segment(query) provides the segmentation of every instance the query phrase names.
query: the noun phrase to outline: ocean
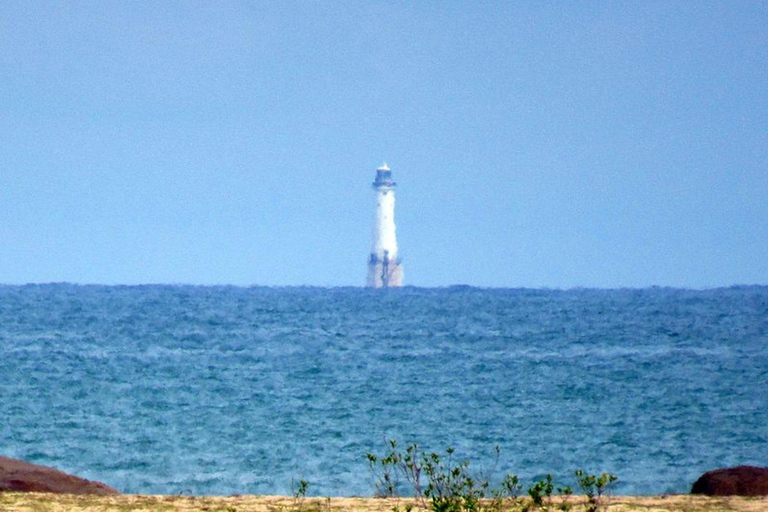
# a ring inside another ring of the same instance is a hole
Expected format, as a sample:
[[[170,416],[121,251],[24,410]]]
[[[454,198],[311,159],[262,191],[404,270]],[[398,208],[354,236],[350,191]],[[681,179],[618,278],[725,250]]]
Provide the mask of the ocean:
[[[744,464],[768,466],[768,286],[748,286],[696,291],[664,288],[601,290],[482,289],[463,287],[374,290],[358,288],[143,286],[0,285],[0,453],[104,482],[123,492],[147,494],[291,494],[301,478],[309,482],[309,496],[372,496],[375,486],[365,458],[367,452],[383,453],[388,439],[397,439],[402,446],[415,441],[426,451],[456,450],[456,457],[471,460],[470,468],[495,478],[512,471],[526,484],[551,472],[557,482],[575,487],[573,469],[612,473],[620,477],[613,492],[624,494],[688,493],[695,478],[709,469]]]

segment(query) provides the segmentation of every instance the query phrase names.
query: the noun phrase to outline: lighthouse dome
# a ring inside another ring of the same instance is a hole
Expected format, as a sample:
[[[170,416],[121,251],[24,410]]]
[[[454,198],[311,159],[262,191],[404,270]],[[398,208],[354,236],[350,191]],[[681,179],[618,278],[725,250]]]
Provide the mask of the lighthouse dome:
[[[385,172],[391,170],[386,163],[384,163],[376,170],[379,171]]]

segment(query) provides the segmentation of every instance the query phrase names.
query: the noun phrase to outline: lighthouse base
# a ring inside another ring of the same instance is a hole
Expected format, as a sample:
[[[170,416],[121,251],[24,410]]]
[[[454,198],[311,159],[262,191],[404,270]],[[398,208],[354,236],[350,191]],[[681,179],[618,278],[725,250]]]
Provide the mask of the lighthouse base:
[[[382,288],[399,287],[403,286],[403,267],[399,260],[386,257],[380,258],[372,253],[368,266],[367,286],[374,288]]]

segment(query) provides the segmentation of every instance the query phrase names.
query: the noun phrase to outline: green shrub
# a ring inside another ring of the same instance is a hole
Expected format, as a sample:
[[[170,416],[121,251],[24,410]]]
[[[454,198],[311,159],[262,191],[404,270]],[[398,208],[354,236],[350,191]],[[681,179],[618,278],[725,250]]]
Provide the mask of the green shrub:
[[[614,483],[617,479],[615,475],[608,473],[603,473],[599,476],[591,474],[586,474],[583,470],[579,469],[574,472],[578,483],[587,498],[587,504],[586,508],[588,512],[597,512],[602,509],[607,509],[607,501],[604,497],[604,495],[610,485]]]
[[[481,473],[471,473],[469,460],[454,460],[454,448],[447,448],[444,454],[433,452],[421,452],[417,443],[409,444],[404,451],[399,449],[397,441],[393,439],[387,442],[387,451],[382,457],[368,452],[366,458],[374,480],[376,496],[394,497],[401,495],[401,481],[405,481],[424,508],[429,508],[434,512],[501,512],[519,510],[554,510],[554,493],[560,496],[558,508],[565,512],[573,508],[570,499],[574,490],[567,486],[556,486],[551,474],[531,485],[527,490],[531,501],[523,501],[519,496],[523,488],[516,474],[507,473],[496,488],[490,485],[490,477]],[[587,496],[587,512],[597,512],[604,503],[603,494],[616,479],[614,475],[604,472],[601,476],[587,475],[580,469],[575,472],[578,483]],[[497,446],[497,462],[499,450]]]
[[[552,474],[548,474],[544,480],[537,481],[528,489],[528,493],[531,498],[533,505],[541,509],[548,510],[551,504],[554,487]]]
[[[367,453],[366,456],[371,473],[374,477],[376,490],[375,495],[378,497],[390,497],[397,496],[399,487],[398,472],[402,470],[402,455],[397,449],[397,441],[393,439],[388,442],[389,446],[389,453],[381,457],[371,453]]]

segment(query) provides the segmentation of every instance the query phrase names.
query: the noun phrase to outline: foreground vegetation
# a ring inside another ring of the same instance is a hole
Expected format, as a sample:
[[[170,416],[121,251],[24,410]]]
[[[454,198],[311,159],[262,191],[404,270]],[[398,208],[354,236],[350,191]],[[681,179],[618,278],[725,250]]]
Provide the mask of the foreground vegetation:
[[[399,449],[397,441],[393,439],[388,442],[386,453],[380,456],[369,452],[366,456],[370,470],[374,478],[378,497],[395,497],[401,495],[401,487],[408,488],[420,507],[435,512],[528,512],[533,510],[570,512],[574,505],[572,498],[574,491],[570,486],[556,483],[550,473],[527,487],[527,500],[520,496],[524,488],[516,474],[506,473],[495,487],[492,482],[494,468],[479,472],[470,470],[470,461],[454,459],[454,449],[449,447],[444,454],[433,452],[422,452],[417,443],[410,444],[403,450]],[[607,509],[609,501],[606,493],[618,477],[607,472],[597,475],[578,469],[573,472],[575,480],[585,498],[582,504],[585,512],[599,512]],[[304,487],[297,497],[306,493],[307,482],[303,481]],[[499,459],[500,447],[496,446],[496,466]],[[411,505],[407,505],[404,512],[410,512]],[[402,512],[396,506],[392,512]]]
[[[189,512],[196,511],[219,512],[390,512],[395,509],[404,510],[410,507],[415,512],[421,512],[419,501],[412,498],[306,498],[263,496],[199,497],[175,496],[140,496],[136,495],[88,496],[29,493],[0,493],[0,511],[7,512],[122,512],[135,511],[158,512]],[[634,497],[614,496],[606,510],[613,512],[765,512],[768,508],[768,497],[756,498],[733,497],[719,498],[685,495],[674,496]],[[572,496],[569,501],[579,510],[587,500],[585,496]]]
[[[311,498],[306,496],[311,483],[302,479],[294,487],[293,496],[240,496],[218,497],[118,495],[103,496],[36,493],[0,492],[0,512],[125,512],[129,511],[176,512],[200,511],[217,512],[532,512],[536,511],[549,512],[635,512],[639,511],[658,512],[765,512],[768,508],[768,496],[758,498],[736,497],[712,497],[685,495],[645,497],[609,497],[608,492],[617,477],[609,473],[591,474],[579,469],[573,472],[578,494],[569,486],[556,483],[552,475],[547,475],[525,489],[516,475],[507,472],[495,486],[492,482],[493,469],[482,472],[471,471],[469,461],[456,459],[452,447],[443,453],[422,452],[417,444],[412,444],[401,450],[395,440],[390,440],[384,455],[365,454],[374,482],[375,498]]]

